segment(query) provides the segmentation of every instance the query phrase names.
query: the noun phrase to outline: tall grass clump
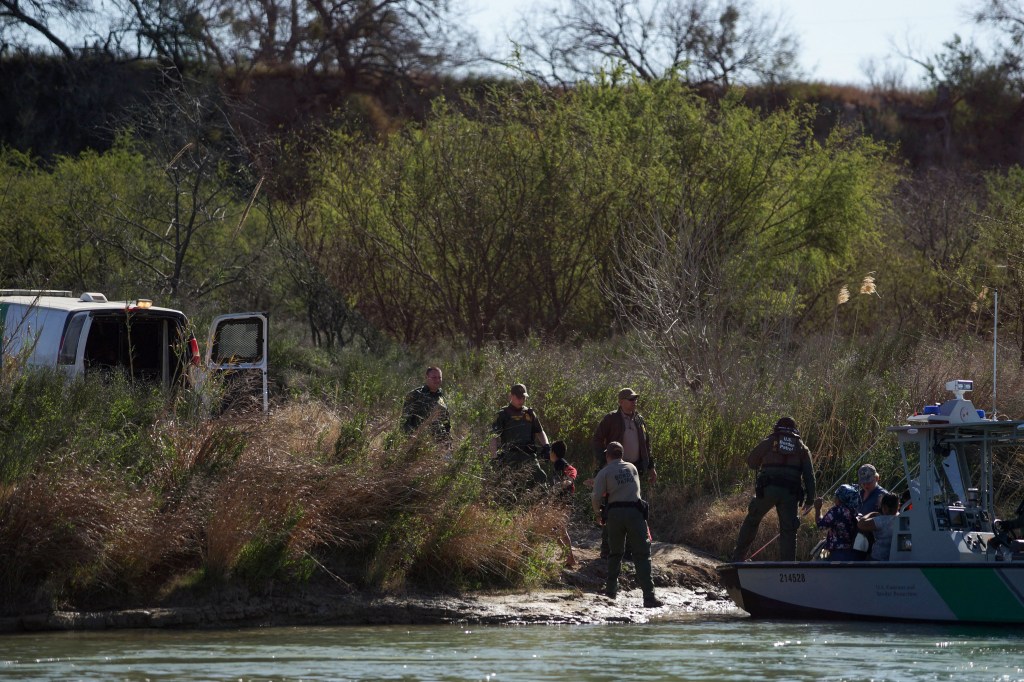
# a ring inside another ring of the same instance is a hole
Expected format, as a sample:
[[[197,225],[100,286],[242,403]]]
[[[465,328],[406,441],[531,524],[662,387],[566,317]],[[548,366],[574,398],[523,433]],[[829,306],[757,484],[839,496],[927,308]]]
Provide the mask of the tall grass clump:
[[[66,392],[89,390],[97,425],[72,408],[64,414],[71,422],[97,428],[97,449],[90,449],[82,429],[47,434],[46,449],[5,465],[6,479],[0,491],[0,553],[7,559],[0,568],[0,609],[10,613],[32,608],[75,608],[170,602],[197,589],[206,591],[230,584],[256,591],[323,580],[346,589],[462,588],[538,584],[552,577],[556,550],[553,529],[566,524],[565,511],[540,497],[515,504],[504,503],[513,487],[485,459],[480,439],[464,434],[449,449],[421,437],[407,438],[397,433],[394,398],[381,399],[381,384],[403,380],[370,361],[348,373],[384,405],[358,410],[305,399],[281,405],[268,416],[228,414],[210,419],[176,417],[172,395],[142,418],[125,419],[112,434],[102,431],[103,420],[140,388],[114,383],[68,383]],[[59,392],[55,379],[34,377],[11,393],[41,403]],[[124,448],[101,447],[120,433],[131,445]],[[41,440],[26,440],[34,448]]]

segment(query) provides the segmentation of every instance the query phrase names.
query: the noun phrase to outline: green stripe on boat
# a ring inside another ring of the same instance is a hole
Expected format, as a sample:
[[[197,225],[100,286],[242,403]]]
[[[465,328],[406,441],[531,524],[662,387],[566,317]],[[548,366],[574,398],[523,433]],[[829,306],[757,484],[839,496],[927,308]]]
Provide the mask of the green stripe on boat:
[[[955,567],[939,567],[935,568],[922,568],[921,571],[959,620],[998,622],[1003,621],[1020,622],[1024,617],[1024,605],[1015,593],[1010,589],[994,567],[989,570],[982,569],[966,570]],[[970,577],[970,585],[965,584],[965,577]]]

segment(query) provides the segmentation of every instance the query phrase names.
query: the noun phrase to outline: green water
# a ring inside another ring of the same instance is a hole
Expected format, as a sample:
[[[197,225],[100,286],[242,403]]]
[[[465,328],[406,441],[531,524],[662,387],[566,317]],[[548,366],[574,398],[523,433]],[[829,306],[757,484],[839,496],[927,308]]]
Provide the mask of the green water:
[[[1024,633],[1015,628],[753,621],[739,616],[701,617],[636,625],[485,627],[424,626],[293,628],[229,631],[134,631],[16,635],[0,637],[0,679],[29,680],[361,680],[582,680],[1024,680]]]

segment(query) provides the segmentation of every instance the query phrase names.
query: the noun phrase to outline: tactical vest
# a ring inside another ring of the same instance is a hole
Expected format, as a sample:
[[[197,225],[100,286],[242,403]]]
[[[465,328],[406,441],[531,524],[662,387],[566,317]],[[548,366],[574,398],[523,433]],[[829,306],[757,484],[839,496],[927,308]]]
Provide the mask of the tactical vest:
[[[498,435],[502,445],[531,445],[534,441],[534,421],[536,417],[532,408],[527,408],[518,414],[512,414],[507,408],[500,411],[498,421]]]
[[[764,458],[761,464],[761,470],[768,476],[767,484],[789,487],[794,485],[799,486],[801,475],[803,471],[802,445],[799,439],[795,434],[777,431],[773,434],[774,440],[771,448]]]

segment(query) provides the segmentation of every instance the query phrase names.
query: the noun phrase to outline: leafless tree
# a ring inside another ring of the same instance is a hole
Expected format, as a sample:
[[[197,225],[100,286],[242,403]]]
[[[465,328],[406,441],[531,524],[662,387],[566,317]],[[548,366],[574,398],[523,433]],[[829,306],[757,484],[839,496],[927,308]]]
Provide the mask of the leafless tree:
[[[1006,33],[1011,42],[1019,47],[1024,45],[1024,5],[1018,0],[977,0],[978,7],[973,16],[977,23],[990,25]]]
[[[726,86],[736,82],[769,82],[787,79],[795,75],[798,39],[785,28],[782,18],[757,10],[749,0],[571,0],[565,8],[558,6],[551,9],[538,21],[524,24],[517,37],[523,66],[528,73],[547,82],[566,84],[592,75],[601,69],[621,65],[643,80],[653,80],[674,72],[694,85],[712,84]]]
[[[189,66],[226,65],[227,61],[220,42],[226,27],[216,13],[216,0],[113,0],[118,11],[115,32],[124,51],[144,58],[157,57],[174,66],[178,73],[185,74]]]
[[[431,72],[463,51],[458,42],[464,39],[449,9],[449,0],[117,0],[123,17],[120,33],[137,37],[139,52],[163,58],[181,69],[193,64],[238,68],[288,66],[311,71],[328,71],[341,74],[353,89],[370,88],[393,78]]]
[[[628,321],[642,346],[653,351],[652,356],[663,360],[681,382],[695,389],[701,386],[701,376],[726,374],[728,363],[734,358],[729,354],[723,354],[717,344],[726,326],[725,317],[730,307],[726,290],[728,281],[714,264],[713,253],[718,250],[713,242],[716,229],[697,216],[692,220],[680,215],[677,220],[650,214],[632,223],[617,255],[616,279],[605,287],[623,319]]]
[[[81,18],[93,11],[91,0],[0,0],[0,46],[6,46],[14,34],[19,33],[23,35],[34,34],[38,35],[55,48],[65,57],[71,60],[75,55],[73,49],[58,34],[60,25],[66,26],[80,23]],[[21,46],[27,45],[27,41],[18,41]]]
[[[134,119],[136,142],[125,158],[136,157],[115,168],[107,167],[90,192],[76,192],[67,206],[72,224],[111,258],[127,265],[125,269],[138,281],[170,297],[187,296],[195,300],[226,287],[249,281],[267,245],[261,219],[252,219],[260,210],[262,179],[254,177],[228,120],[209,94],[175,90],[163,94]]]
[[[164,176],[171,193],[167,205],[152,207],[152,213],[124,217],[142,238],[128,242],[142,247],[131,256],[142,265],[150,267],[164,282],[164,287],[174,296],[185,286],[191,296],[199,297],[245,278],[249,265],[261,254],[258,242],[253,249],[242,247],[241,231],[247,229],[246,218],[258,201],[263,180],[252,176],[247,155],[229,117],[217,106],[213,95],[180,89],[161,97],[137,124],[150,150],[150,157],[165,160]],[[190,267],[198,252],[217,266],[208,270]],[[160,228],[153,231],[153,222]]]

